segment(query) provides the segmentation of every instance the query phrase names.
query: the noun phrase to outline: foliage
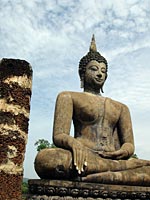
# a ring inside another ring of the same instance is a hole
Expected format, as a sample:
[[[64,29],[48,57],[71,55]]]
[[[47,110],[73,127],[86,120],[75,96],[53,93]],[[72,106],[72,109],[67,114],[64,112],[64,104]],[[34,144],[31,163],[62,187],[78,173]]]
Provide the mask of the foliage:
[[[43,149],[48,148],[55,148],[56,146],[52,143],[51,145],[47,140],[43,139],[39,139],[37,142],[36,141],[34,145],[37,146],[37,150],[38,152]]]
[[[22,182],[22,194],[27,194],[28,192],[28,183],[26,182]]]
[[[53,142],[50,146],[50,148],[56,148],[56,147]]]
[[[131,158],[135,158],[138,159],[138,158],[137,154],[133,154],[131,157]]]

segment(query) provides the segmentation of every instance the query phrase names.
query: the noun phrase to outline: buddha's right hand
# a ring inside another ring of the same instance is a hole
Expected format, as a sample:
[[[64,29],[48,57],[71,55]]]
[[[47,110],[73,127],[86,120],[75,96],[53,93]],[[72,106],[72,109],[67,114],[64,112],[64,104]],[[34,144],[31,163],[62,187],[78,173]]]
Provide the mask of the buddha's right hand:
[[[78,174],[82,174],[80,173],[85,171],[84,170],[87,165],[87,154],[88,156],[87,148],[80,143],[81,142],[75,141],[77,142],[73,143],[72,147],[73,153],[74,164],[76,168],[76,169],[78,172]]]

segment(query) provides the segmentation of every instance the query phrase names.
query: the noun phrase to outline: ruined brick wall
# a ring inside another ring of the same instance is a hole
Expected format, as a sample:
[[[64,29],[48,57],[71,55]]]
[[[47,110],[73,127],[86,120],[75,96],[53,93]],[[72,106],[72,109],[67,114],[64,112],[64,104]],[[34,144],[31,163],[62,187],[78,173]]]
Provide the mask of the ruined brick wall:
[[[26,144],[27,142],[28,127],[30,107],[31,90],[32,80],[32,71],[31,66],[27,62],[23,60],[13,59],[2,59],[0,62],[0,200],[21,200],[21,187],[23,176],[23,164]]]

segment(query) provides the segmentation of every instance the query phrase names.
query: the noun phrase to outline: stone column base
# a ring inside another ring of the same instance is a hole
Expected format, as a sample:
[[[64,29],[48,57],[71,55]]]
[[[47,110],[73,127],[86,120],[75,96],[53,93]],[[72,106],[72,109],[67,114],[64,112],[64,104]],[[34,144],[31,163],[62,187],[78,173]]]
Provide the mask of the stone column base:
[[[134,199],[139,200],[143,199],[150,200],[150,187],[137,186],[117,185],[100,184],[96,183],[90,183],[73,181],[57,180],[48,180],[32,179],[34,180],[29,180],[29,191],[30,193],[26,200],[82,200],[86,199],[87,200],[93,200],[95,199],[100,200],[104,199],[109,200],[123,200],[129,200]]]

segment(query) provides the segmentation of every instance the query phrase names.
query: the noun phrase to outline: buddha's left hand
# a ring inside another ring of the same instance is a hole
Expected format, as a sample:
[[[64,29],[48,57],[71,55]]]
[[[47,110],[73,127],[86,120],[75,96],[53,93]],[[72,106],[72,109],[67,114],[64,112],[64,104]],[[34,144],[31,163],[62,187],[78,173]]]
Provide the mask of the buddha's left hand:
[[[115,159],[119,160],[120,159],[124,159],[128,157],[128,152],[126,150],[122,149],[119,150],[111,152],[102,152],[104,153],[99,152],[99,155],[104,158]]]

